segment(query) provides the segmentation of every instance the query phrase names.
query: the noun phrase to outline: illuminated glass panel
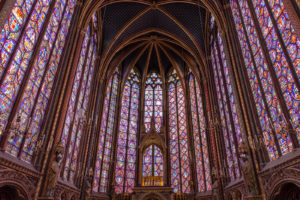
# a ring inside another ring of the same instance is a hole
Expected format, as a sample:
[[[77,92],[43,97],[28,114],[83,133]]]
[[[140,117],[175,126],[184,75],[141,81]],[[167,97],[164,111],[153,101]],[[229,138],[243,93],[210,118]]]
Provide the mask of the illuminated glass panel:
[[[153,72],[153,73],[149,74],[147,80],[146,79],[145,99],[145,111],[144,120],[146,131],[147,133],[150,129],[151,121],[154,112],[155,129],[159,132],[162,125],[162,121],[163,113],[162,115],[163,105],[162,82],[161,78],[158,74]]]
[[[38,0],[33,9],[32,13],[24,30],[23,34],[19,39],[19,46],[16,47],[14,55],[6,58],[11,60],[10,64],[7,68],[7,72],[1,77],[0,95],[1,115],[1,123],[0,132],[4,129],[7,123],[8,117],[12,108],[25,74],[27,70],[33,51],[36,47],[36,43],[40,32],[44,23],[49,7],[52,1],[50,0]],[[10,151],[14,154],[19,149],[14,146],[11,146],[12,150]],[[19,143],[18,138],[11,138],[12,143]],[[9,63],[6,59],[0,62],[4,62]]]
[[[298,140],[300,140],[300,126],[299,122],[300,118],[300,113],[299,106],[300,108],[299,89],[296,85],[295,81],[292,77],[291,69],[287,63],[287,59],[283,51],[283,48],[279,40],[280,35],[277,35],[275,29],[274,25],[272,23],[270,14],[267,9],[265,2],[262,0],[254,0],[253,3],[258,20],[260,26],[265,40],[269,55],[272,61],[273,67],[282,92],[292,121],[291,121],[296,131],[298,136]],[[298,73],[298,80],[299,82],[300,56],[300,40],[297,38],[295,33],[289,22],[287,14],[284,10],[283,4],[280,5],[280,0],[276,0],[271,4],[274,10],[275,7],[275,18],[281,17],[277,20],[279,29],[281,30],[281,34],[283,34],[283,39],[286,44],[291,57],[293,60],[294,67]],[[287,152],[292,151],[292,145],[289,137],[287,134],[287,138],[279,140],[280,146],[284,148],[282,148],[282,154],[286,154]],[[277,9],[279,5],[282,6],[281,12]],[[282,11],[287,15],[279,15]],[[275,125],[281,122],[277,121]],[[286,23],[283,22],[287,19]],[[277,6],[273,5],[277,3]],[[276,112],[271,114],[277,114]]]
[[[242,22],[243,19],[241,19],[238,10],[238,4],[233,0],[231,2],[231,6],[233,13],[234,20],[238,34],[239,39],[248,75],[250,81],[250,85],[253,93],[255,104],[257,111],[264,138],[264,141],[266,144],[269,156],[272,159],[276,159],[278,156],[278,152],[276,148],[272,131],[269,118],[267,113],[265,101],[263,99],[266,90],[266,97],[269,97],[278,107],[278,102],[277,97],[272,94],[274,94],[274,90],[270,79],[268,70],[264,68],[266,67],[265,62],[261,63],[257,63],[260,67],[262,74],[265,70],[265,75],[262,79],[264,84],[263,85],[256,69],[254,66],[255,60],[253,61],[251,57],[252,52],[258,55],[262,54],[258,51],[261,51],[259,44],[257,41],[256,32],[253,27],[253,24],[249,25],[251,27],[252,33],[254,37],[250,37],[249,40],[252,41],[252,47],[248,45],[245,29],[243,29]],[[248,19],[246,23],[249,23]]]
[[[150,145],[145,151],[143,157],[143,176],[145,177],[150,176],[154,176],[163,177],[163,156],[161,151],[160,148],[155,145]]]
[[[208,147],[206,135],[206,127],[203,107],[201,94],[199,86],[193,75],[191,73],[189,80],[189,85],[191,105],[193,132],[194,140],[194,144],[196,163],[197,178],[198,186],[198,191],[203,192],[211,189],[211,184],[210,169],[209,162]]]
[[[281,1],[270,1],[269,5],[273,13],[270,14],[265,1],[253,1],[254,8],[261,30],[255,28],[253,20],[248,7],[247,1],[243,0],[238,3],[232,0],[231,3],[233,14],[240,42],[242,48],[246,66],[260,122],[270,159],[276,159],[278,156],[278,151],[284,155],[293,149],[290,135],[282,132],[280,118],[284,116],[280,104],[274,85],[274,81],[279,83],[280,88],[283,94],[287,108],[292,119],[292,123],[298,135],[299,140],[299,110],[299,99],[297,99],[299,92],[292,75],[292,69],[298,73],[297,69],[299,65],[299,40],[296,36],[283,5]],[[265,60],[261,46],[258,39],[256,31],[261,31],[265,40],[265,44],[268,50],[267,54],[271,59],[273,66],[268,66]],[[289,66],[283,49],[285,47],[294,66]],[[273,69],[277,78],[272,79],[270,68],[274,68]],[[277,20],[278,24],[274,26],[271,19],[271,15]],[[286,46],[282,48],[279,38],[281,36]],[[277,35],[274,27],[278,26],[281,35]],[[276,149],[274,140],[278,141],[280,149]],[[272,138],[272,129],[277,138]],[[285,24],[286,29],[283,33],[283,24]],[[241,27],[244,22],[245,28]],[[282,15],[283,18],[277,18]],[[282,6],[280,9],[278,5]]]
[[[35,1],[33,0],[19,0],[17,1],[16,1],[7,21],[4,26],[4,27],[1,32],[0,41],[0,66],[1,64],[0,71],[0,78],[1,78],[4,70],[15,47],[20,36],[21,32],[32,9]]]
[[[186,124],[185,103],[185,98],[183,88],[180,81],[175,69],[170,72],[168,79],[168,83],[169,113],[169,127],[170,147],[171,169],[171,182],[174,192],[189,193],[190,190],[189,185],[190,177],[190,173],[188,149],[188,141]]]
[[[135,171],[136,163],[136,145],[137,129],[138,115],[140,84],[140,79],[136,71],[132,69],[124,87],[122,97],[121,115],[120,119],[118,140],[117,153],[117,159],[115,175],[115,179],[116,183],[115,188],[116,193],[131,193],[134,186]]]
[[[108,174],[109,170],[112,147],[112,139],[114,128],[114,123],[116,107],[117,97],[118,95],[119,77],[118,71],[114,73],[114,74],[110,80],[107,87],[102,116],[101,125],[99,136],[98,148],[97,153],[97,158],[94,177],[93,190],[96,192],[107,192]]]
[[[17,156],[20,146],[24,138],[24,132],[26,133],[31,121],[30,117],[32,110],[35,105],[36,98],[41,89],[40,87],[45,79],[45,74],[48,69],[46,66],[50,55],[52,52],[53,46],[59,27],[59,23],[63,17],[63,12],[65,5],[65,1],[61,0],[56,3],[53,14],[48,25],[47,29],[41,44],[39,54],[35,59],[32,71],[31,71],[27,85],[25,89],[17,115],[16,114],[15,118],[20,115],[22,120],[19,128],[17,132],[11,134],[8,142],[8,146],[7,151],[15,156]],[[22,154],[22,159],[30,162],[32,155],[32,147],[27,145]],[[27,154],[26,149],[27,148],[31,149],[31,154]],[[28,132],[28,136],[32,138],[33,134],[29,133]],[[18,140],[12,140],[12,138],[16,138]]]

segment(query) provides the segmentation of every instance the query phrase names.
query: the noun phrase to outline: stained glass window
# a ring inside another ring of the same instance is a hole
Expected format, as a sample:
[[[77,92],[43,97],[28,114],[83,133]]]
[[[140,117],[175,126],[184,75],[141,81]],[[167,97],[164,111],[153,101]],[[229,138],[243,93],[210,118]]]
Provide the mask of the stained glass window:
[[[300,139],[299,135],[300,131],[299,124],[300,117],[299,108],[299,89],[296,83],[299,79],[300,42],[290,21],[282,0],[271,1],[257,0],[250,2],[244,0],[240,1],[231,0],[231,5],[233,16],[241,47],[253,96],[255,103],[260,124],[259,128],[263,135],[270,159],[272,160],[291,151],[293,147],[291,135],[284,131],[283,127],[290,123],[299,140]],[[284,102],[279,100],[281,95],[283,96]],[[262,35],[263,39],[259,39],[258,34]],[[259,27],[255,25],[255,20],[257,20]],[[254,9],[250,9],[249,2]],[[267,52],[263,50],[263,47],[267,48]],[[271,59],[271,64],[266,60]]]
[[[190,176],[188,140],[186,123],[185,102],[185,97],[183,88],[181,82],[177,73],[174,68],[169,74],[168,79],[168,93],[169,115],[169,127],[170,147],[171,169],[171,183],[175,193],[189,193],[190,189],[189,183],[190,181]]]
[[[66,149],[66,151],[63,162],[63,179],[67,181],[73,182],[76,175],[77,164],[80,153],[79,151],[81,143],[82,134],[84,133],[87,122],[87,111],[89,100],[92,79],[95,66],[95,62],[97,54],[97,45],[95,37],[91,37],[91,30],[90,26],[89,26],[85,35],[83,42],[79,60],[76,71],[76,74],[73,83],[73,87],[71,95],[68,106],[68,108],[61,140]]]
[[[119,74],[117,70],[110,80],[107,87],[102,116],[100,132],[99,134],[96,165],[94,175],[93,191],[98,192],[107,192],[108,178],[109,167],[111,164],[112,140],[114,128],[114,124],[116,113],[116,105],[118,95],[119,79]]]
[[[154,72],[149,74],[146,81],[145,96],[145,109],[144,120],[146,131],[147,132],[150,130],[151,120],[153,117],[155,122],[155,127],[157,131],[160,131],[161,125],[162,127],[162,123],[163,113],[162,115],[163,107],[163,100],[162,85],[162,81],[160,77],[157,73]]]
[[[198,186],[198,191],[203,192],[211,189],[211,185],[210,168],[209,162],[208,145],[206,134],[206,128],[204,112],[203,108],[202,97],[198,83],[194,76],[191,74],[189,78],[189,85],[192,117],[194,144],[196,163],[197,178]]]
[[[240,131],[235,100],[233,95],[231,79],[229,73],[222,40],[219,34],[217,34],[216,37],[212,37],[212,49],[211,54],[214,76],[216,88],[218,104],[220,113],[221,122],[221,126],[223,131],[226,151],[228,169],[231,180],[235,180],[235,179],[240,177],[239,163],[238,161],[237,152],[238,144],[242,142],[242,139]]]
[[[115,193],[130,193],[134,185],[135,176],[136,160],[136,141],[137,133],[138,111],[139,106],[140,84],[140,78],[137,72],[133,69],[132,69],[126,82],[123,90],[122,99],[119,128],[117,150],[117,156],[115,174]]]
[[[1,64],[0,75],[0,100],[1,124],[0,131],[10,130],[14,127],[14,131],[9,131],[6,152],[18,157],[30,163],[39,137],[42,141],[44,136],[39,136],[40,128],[48,102],[52,88],[54,79],[67,35],[74,9],[75,0],[60,0],[54,1],[30,0],[28,1],[16,1],[8,20],[5,25],[1,33],[0,42],[1,51],[0,60]],[[51,14],[49,21],[45,21],[46,15]],[[8,120],[12,120],[13,124],[7,125]],[[51,4],[54,4],[53,10],[49,10]],[[24,88],[20,91],[21,84],[25,84]],[[41,42],[37,44],[38,38],[41,38]],[[40,32],[44,26],[46,31]],[[13,108],[17,111],[11,114]],[[39,52],[34,55],[34,51]],[[24,75],[28,72],[28,76]],[[20,122],[16,123],[20,118]]]
[[[145,151],[143,157],[143,176],[145,177],[154,176],[163,177],[163,156],[161,150],[158,146],[154,145],[150,145]]]

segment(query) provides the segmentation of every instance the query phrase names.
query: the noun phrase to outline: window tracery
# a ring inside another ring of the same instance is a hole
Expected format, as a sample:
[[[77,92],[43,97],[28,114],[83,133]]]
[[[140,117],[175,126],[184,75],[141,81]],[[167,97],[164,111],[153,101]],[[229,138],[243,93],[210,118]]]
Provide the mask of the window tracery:
[[[111,155],[113,150],[112,147],[112,143],[114,128],[115,121],[118,92],[119,84],[119,74],[118,68],[109,81],[106,92],[106,95],[104,100],[104,104],[100,129],[97,153],[96,162],[96,168],[95,166],[93,189],[96,192],[107,192],[109,169],[111,163]]]
[[[163,100],[162,85],[162,81],[160,77],[160,75],[154,72],[149,74],[147,80],[146,79],[145,98],[145,110],[144,119],[146,130],[147,133],[150,129],[151,125],[151,120],[154,114],[155,127],[157,131],[160,131],[162,124],[163,112],[162,114],[163,108]]]
[[[190,74],[189,79],[190,101],[191,106],[192,122],[193,136],[194,140],[195,158],[196,170],[197,174],[198,190],[199,192],[203,192],[211,189],[211,184],[210,167],[208,149],[208,143],[206,135],[206,128],[203,104],[201,91],[197,81],[193,75],[194,74]]]
[[[135,69],[131,69],[131,70],[124,87],[122,97],[122,101],[120,114],[119,131],[118,135],[117,152],[116,164],[115,175],[115,183],[116,181],[115,190],[116,193],[130,193],[135,183],[136,144],[138,125],[137,126],[138,118],[139,101],[140,91],[140,77]]]
[[[174,68],[169,74],[168,79],[168,95],[169,117],[169,133],[170,141],[171,175],[171,183],[175,193],[189,193],[190,189],[190,174],[188,140],[186,122],[185,99],[185,95],[183,89],[182,84],[177,73]]]

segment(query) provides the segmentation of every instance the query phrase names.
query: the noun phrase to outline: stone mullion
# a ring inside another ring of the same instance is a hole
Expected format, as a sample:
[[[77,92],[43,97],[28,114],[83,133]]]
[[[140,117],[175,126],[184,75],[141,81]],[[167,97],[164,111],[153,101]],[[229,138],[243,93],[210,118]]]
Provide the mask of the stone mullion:
[[[11,53],[9,57],[9,60],[6,65],[5,69],[4,69],[1,77],[0,78],[0,85],[2,85],[8,70],[8,69],[12,62],[18,48],[21,41],[22,37],[25,33],[25,30],[29,22],[30,22],[31,16],[36,5],[39,0],[35,0],[35,1],[32,5],[31,9],[29,12],[27,16],[26,22],[25,22],[21,31],[19,37],[16,41],[15,47],[14,48]],[[9,16],[11,12],[13,7],[14,7],[14,3],[13,5],[10,5],[9,7],[11,10],[8,15],[7,17],[9,20]],[[48,10],[47,17],[49,14],[50,7]],[[6,22],[7,21],[5,21],[2,26],[4,26]],[[5,27],[0,27],[1,28],[2,28],[0,31],[2,31],[2,29]],[[45,19],[44,23],[47,23]],[[40,33],[38,37],[40,37],[41,33]],[[10,0],[6,1],[9,2]],[[54,0],[55,3],[56,0]],[[37,42],[36,45],[38,44]],[[16,1],[18,0],[14,0]],[[32,57],[33,59],[33,56]]]
[[[111,88],[110,90],[109,99],[108,110],[107,119],[105,123],[106,123],[106,125],[104,133],[104,139],[103,148],[102,157],[101,166],[100,170],[101,168],[99,179],[99,186],[98,191],[100,192],[99,190],[100,188],[102,176],[103,168],[103,164],[105,148],[106,142],[107,132],[107,128],[109,120],[109,115],[111,111],[111,102],[113,86],[114,78],[115,80],[114,73],[112,76],[112,80],[110,86],[107,86]],[[100,128],[99,137],[100,140],[101,134],[100,136],[101,132],[101,128]],[[106,93],[105,91],[105,93],[104,102],[105,104]],[[103,112],[101,117],[102,117],[104,113]],[[103,111],[104,109],[104,104],[103,106]],[[101,123],[100,126],[101,127]],[[105,187],[104,185],[103,187]]]
[[[91,66],[87,66],[87,60],[91,43],[92,37],[89,42],[85,57],[85,65],[82,70],[82,73],[80,82],[76,97],[75,104],[75,108],[73,116],[73,119],[70,126],[69,133],[68,144],[69,142],[68,146],[67,151],[70,145],[70,141],[72,136],[72,132],[74,127],[75,117],[76,119],[76,113],[81,111],[82,106],[84,101],[83,99],[81,103],[78,108],[79,99],[82,87],[84,86],[82,85],[87,83],[88,82],[84,83],[84,78],[86,67],[88,71],[86,81],[88,81],[89,67]],[[80,116],[79,120],[81,121],[77,122],[79,123],[77,127],[76,128],[75,135],[74,133],[75,139],[74,145],[72,148],[72,153],[70,153],[71,159],[70,164],[72,163],[73,159],[73,155],[75,150],[75,146],[77,141],[77,135],[79,130],[80,124],[80,123],[79,122],[83,123],[81,120],[82,118],[81,117],[83,116]],[[67,179],[71,178],[70,177],[70,169],[69,167],[68,177]],[[85,93],[86,88],[85,86],[85,90],[82,92]],[[64,167],[65,165],[67,163],[64,163]],[[79,107],[79,111],[78,109]]]
[[[182,182],[181,161],[180,144],[179,131],[179,127],[178,122],[179,124],[178,115],[178,101],[177,97],[178,99],[177,87],[179,83],[177,81],[177,84],[174,83],[175,90],[175,94],[176,110],[176,116],[177,122],[176,124],[177,128],[176,132],[177,132],[178,151],[179,149],[178,153],[179,167],[180,181],[180,191],[183,192],[182,189]],[[180,81],[179,79],[178,81]]]
[[[78,63],[78,58],[84,35],[78,28],[76,23],[79,19],[81,11],[81,2],[79,1],[75,6],[73,15],[72,19],[66,40],[67,42],[64,47],[62,59],[60,60],[59,65],[58,69],[60,69],[57,73],[53,87],[56,88],[50,96],[49,101],[48,110],[52,110],[48,114],[41,127],[41,132],[45,132],[48,136],[48,140],[47,144],[42,151],[45,152],[44,159],[41,159],[36,163],[38,166],[41,161],[41,173],[46,175],[49,165],[48,167],[47,163],[51,163],[54,158],[54,149],[53,147],[59,143],[62,131],[64,120],[58,120],[63,119],[66,113],[68,101],[71,92],[72,86],[72,81],[68,79],[70,73],[74,79],[76,69],[71,67],[71,63]],[[36,199],[40,193],[40,196],[42,196],[46,193],[43,181],[45,181],[45,176],[43,176],[39,179],[36,190],[35,197]],[[74,47],[79,44],[79,49]]]
[[[166,79],[163,73],[161,76],[162,80],[162,84],[163,110],[163,120],[164,118],[162,128],[164,129],[165,133],[164,137],[166,138],[166,150],[165,154],[166,159],[164,165],[164,173],[166,177],[166,184],[163,185],[167,186],[171,186],[171,173],[170,154],[170,145],[169,126],[169,108],[168,101],[169,103],[168,91],[168,87],[166,84]]]
[[[61,28],[67,6],[67,3],[66,3],[62,13],[61,19],[58,26],[54,41],[54,43],[50,51],[50,52],[44,72],[39,86],[38,91],[34,100],[34,103],[29,115],[28,114],[29,118],[30,119],[34,113],[36,106],[38,100],[41,93],[41,92],[45,78],[49,68],[49,64],[54,51],[56,42]],[[20,157],[20,155],[24,146],[26,138],[28,134],[28,130],[29,126],[27,126],[24,133],[24,138],[23,136],[22,142],[20,146],[20,151],[19,149],[18,157]],[[28,120],[28,125],[31,125],[32,120],[30,120],[29,122]],[[19,108],[20,105],[16,106]],[[38,137],[39,139],[39,136]]]
[[[10,133],[9,132],[13,125],[12,123],[17,112],[19,106],[21,102],[20,102],[26,87],[29,80],[31,71],[32,71],[34,62],[38,55],[42,40],[46,31],[56,3],[56,0],[53,0],[50,5],[43,24],[35,44],[35,48],[32,51],[32,55],[29,62],[27,67],[25,70],[24,75],[14,101],[12,101],[12,108],[10,112],[4,132],[0,146],[4,151],[6,148]],[[2,76],[0,80],[0,85],[2,85],[6,77],[7,73],[6,73],[13,61],[19,45],[27,25],[28,24],[30,20],[30,16],[28,16],[26,24],[23,29],[21,34],[11,55]],[[31,12],[35,9],[34,8],[33,6]],[[18,153],[19,154],[20,152],[20,148]]]
[[[188,154],[190,170],[190,172],[192,180],[195,180],[197,181],[192,184],[194,185],[190,185],[190,187],[194,192],[195,194],[198,189],[198,182],[197,175],[198,177],[197,171],[195,153],[195,149],[193,133],[193,126],[192,115],[186,115],[186,120],[188,141],[190,148],[188,148],[191,153]],[[186,102],[186,113],[192,113],[191,108],[191,101],[189,87],[189,75],[188,73],[185,80],[186,90],[185,96]]]
[[[261,149],[261,156],[259,153],[259,156],[261,160],[261,162],[267,162],[269,161],[269,157],[262,140],[263,135],[261,126],[257,112],[253,95],[251,88],[249,79],[247,73],[245,63],[243,59],[240,58],[243,58],[242,51],[240,45],[233,45],[233,49],[235,56],[236,54],[235,59],[238,65],[244,66],[236,69],[239,77],[239,81],[242,88],[243,88],[242,91],[247,91],[242,94],[242,99],[245,101],[246,105],[246,109],[250,111],[247,116],[252,120],[249,120],[251,127],[252,130],[256,132],[254,134],[255,136],[256,143]],[[230,9],[226,9],[227,19],[229,26],[230,26],[229,31],[230,38],[234,41],[238,41],[238,34],[235,28],[234,20]],[[249,44],[249,40],[247,36],[245,34],[251,57],[253,65],[255,66],[254,68],[256,69],[256,64],[253,59],[254,59],[253,53]],[[243,31],[245,26],[243,22],[243,18],[242,23]],[[260,79],[258,79],[260,85],[260,89],[261,87]],[[259,139],[256,139],[258,135]],[[266,106],[265,102],[264,105]],[[264,95],[264,93],[261,94]],[[267,107],[264,108],[267,109]],[[263,158],[260,157],[263,156]]]
[[[238,160],[238,145],[236,129],[234,124],[231,107],[229,100],[230,100],[227,86],[227,80],[225,76],[224,67],[223,61],[221,56],[220,45],[218,42],[218,40],[216,40],[217,53],[219,58],[219,63],[221,74],[222,77],[220,79],[224,80],[222,81],[224,85],[226,100],[227,98],[227,105],[226,105],[228,109],[229,113],[229,118],[231,125],[233,133],[234,144],[236,149],[237,158]],[[240,170],[241,168],[240,163],[237,159],[237,163]],[[232,82],[231,84],[233,85]],[[230,81],[229,79],[228,81]],[[241,129],[240,131],[242,131]]]
[[[80,107],[83,108],[84,102],[84,97],[88,98],[87,103],[87,107],[85,111],[84,109],[84,113],[83,116],[85,117],[81,122],[81,131],[83,139],[84,140],[81,140],[79,145],[79,149],[76,167],[75,175],[74,177],[78,184],[78,175],[80,168],[80,162],[82,158],[82,156],[85,150],[84,142],[86,139],[87,138],[83,136],[87,128],[89,121],[88,113],[90,101],[92,101],[92,96],[90,92],[92,88],[92,84],[91,86],[92,81],[92,79],[90,83],[89,94],[87,94],[87,87],[89,83],[89,77],[93,78],[93,73],[92,75],[90,74],[92,66],[93,67],[95,67],[95,63],[93,63],[93,59],[95,52],[94,53],[94,48],[93,46],[92,50],[89,64],[87,77],[85,85],[85,89],[82,102]],[[72,161],[73,159],[76,143],[75,141],[75,146],[74,146],[72,155]],[[80,128],[76,133],[76,142],[78,138],[79,137],[77,137],[80,130]],[[90,39],[93,40],[93,38]],[[82,151],[79,150],[82,149]],[[82,115],[81,118],[82,120]],[[79,125],[78,128],[80,125],[79,123]]]
[[[224,99],[222,92],[221,93],[222,88],[220,84],[221,84],[220,78],[217,72],[218,68],[217,66],[218,64],[216,58],[216,56],[219,56],[214,54],[218,53],[214,51],[213,55],[215,56],[215,63],[216,71],[214,72],[216,76],[216,77],[218,80],[219,85],[216,85],[216,87],[219,87],[220,93],[222,104],[223,109],[223,113],[225,120],[225,122],[227,121],[226,118],[227,119],[225,111],[225,107],[223,99]],[[227,136],[227,138],[230,146],[229,150],[230,148],[230,153],[232,157],[232,161],[234,164],[234,160],[233,157],[234,157],[231,146],[230,133],[228,127],[229,126],[225,126],[227,133],[228,138]],[[236,177],[236,173],[234,169],[233,170],[235,179]],[[221,121],[220,120],[221,126],[220,124],[222,130],[223,125]],[[217,42],[216,38],[214,36],[214,42]],[[226,158],[226,162],[228,162],[227,160]],[[221,109],[220,112],[222,112]],[[226,152],[226,147],[225,150]],[[233,167],[235,168],[234,165]],[[220,64],[220,61],[219,62]]]
[[[125,158],[124,167],[124,172],[123,193],[125,193],[126,178],[127,178],[126,174],[128,158],[127,159],[128,151],[128,141],[129,133],[130,123],[131,117],[130,119],[131,110],[132,90],[133,85],[130,86],[129,104],[128,119],[127,125],[127,129],[126,146]]]
[[[202,172],[204,179],[205,192],[207,189],[207,182],[205,174],[206,170],[205,171],[204,155],[202,138],[201,133],[202,133],[200,125],[201,125],[200,121],[199,112],[199,102],[203,103],[198,99],[196,88],[196,79],[194,78],[193,80],[194,84],[195,88],[194,86],[194,91],[196,103],[196,107],[197,111],[196,110],[198,124],[199,138],[201,147],[201,151],[202,155],[201,154],[202,160],[203,172]],[[198,83],[199,89],[200,91],[200,86]],[[201,96],[201,93],[200,94]]]
[[[83,160],[82,163],[82,168],[79,183],[82,187],[82,191],[86,191],[86,182],[84,181],[87,176],[88,176],[92,157],[93,144],[94,140],[94,130],[93,123],[96,122],[96,119],[92,119],[97,116],[95,114],[98,109],[97,108],[97,102],[98,98],[100,98],[99,94],[99,90],[101,90],[101,87],[98,87],[98,82],[96,79],[96,74],[95,72],[99,62],[99,58],[97,55],[95,62],[95,68],[92,80],[91,87],[91,91],[95,91],[95,93],[92,93],[88,106],[88,116],[90,116],[87,122],[87,127],[86,132],[87,137],[83,143],[85,144],[84,150],[85,149],[84,155],[82,152],[82,155],[80,159]],[[86,193],[82,192],[81,193],[81,200],[82,200]],[[94,168],[93,173],[95,170]]]
[[[122,93],[121,88],[122,90],[121,84],[122,82],[121,77],[123,76],[119,75],[120,76],[120,80],[118,86],[118,92],[116,104],[116,108],[114,121],[114,133],[112,141],[112,147],[115,147],[112,149],[113,153],[111,155],[112,158],[111,159],[113,164],[111,166],[109,174],[110,174],[108,193],[114,193],[114,186],[115,180],[114,182],[115,177],[115,173],[117,154],[118,141],[119,129],[119,123],[121,119],[121,112],[120,114],[122,103]],[[120,71],[122,71],[121,69]],[[121,75],[121,72],[120,73]]]
[[[68,137],[67,142],[65,148],[65,153],[61,166],[63,166],[63,168],[65,168],[66,160],[66,158],[68,154],[68,149],[70,144],[71,134],[72,136],[72,131],[75,119],[75,117],[77,110],[77,106],[80,93],[80,92],[82,85],[83,78],[86,65],[86,61],[88,54],[89,53],[86,53],[85,57],[84,62],[85,63],[82,69],[82,72],[81,77],[79,83],[79,87],[77,91],[75,99],[73,115],[68,132]],[[74,76],[76,76],[76,72],[78,67],[78,62],[75,66],[75,68],[76,68]],[[66,108],[66,113],[67,115],[69,105],[69,100]],[[90,43],[90,39],[89,41],[86,50],[87,51],[89,50]],[[73,87],[74,81],[76,79],[72,79],[74,80],[69,84],[73,85],[70,87]],[[63,175],[63,169],[61,172],[61,175]],[[80,53],[82,48],[82,46],[80,49]],[[65,116],[63,120],[64,121],[65,121]],[[64,126],[64,122],[63,124],[62,129]],[[70,99],[71,95],[68,99],[68,100]],[[80,59],[80,54],[79,57],[78,59]]]
[[[215,130],[216,145],[219,162],[219,170],[221,166],[225,166],[229,168],[227,161],[227,153],[225,145],[225,138],[223,130],[221,127],[222,126],[221,121],[221,113],[218,101],[215,97],[217,97],[217,86],[214,81],[214,74],[212,62],[211,58],[210,56],[210,60],[211,68],[207,70],[209,70],[209,80],[210,86],[209,84],[211,90],[210,94],[211,102],[212,121],[211,128],[213,130]],[[222,173],[224,172],[226,177],[230,176],[227,174],[230,173],[224,169],[226,168],[222,168]],[[213,44],[214,38],[211,42],[211,46],[210,51],[213,51]],[[214,56],[213,57],[215,61],[215,56],[214,51],[212,56]],[[214,34],[213,33],[216,28],[213,29],[211,34]],[[217,122],[217,121],[221,124],[213,124]],[[212,105],[215,105],[214,108]],[[218,136],[221,135],[221,137]]]
[[[254,8],[252,3],[248,0],[247,1],[249,8],[250,13],[254,23],[255,28],[257,32],[259,42],[260,42],[263,54],[266,60],[267,66],[269,70],[276,94],[277,94],[281,109],[283,114],[286,119],[290,119],[290,115],[287,107],[285,101],[281,88],[280,84],[277,78],[275,70],[274,70],[272,61],[268,52],[269,52],[263,35],[255,12],[255,8]],[[293,145],[294,148],[298,148],[299,144],[295,143],[294,134],[289,131],[289,134],[293,137],[291,137]]]

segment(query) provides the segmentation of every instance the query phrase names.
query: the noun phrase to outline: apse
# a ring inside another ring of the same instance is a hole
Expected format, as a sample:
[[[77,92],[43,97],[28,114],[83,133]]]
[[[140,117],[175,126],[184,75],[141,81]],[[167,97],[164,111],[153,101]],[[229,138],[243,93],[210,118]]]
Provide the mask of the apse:
[[[210,200],[271,199],[298,199],[300,189],[300,152],[299,148],[300,134],[299,80],[300,74],[300,13],[298,0],[230,0],[226,1],[214,0],[122,0],[1,0],[0,5],[0,198],[8,199],[41,200],[57,199],[74,200],[171,200],[206,199]]]

